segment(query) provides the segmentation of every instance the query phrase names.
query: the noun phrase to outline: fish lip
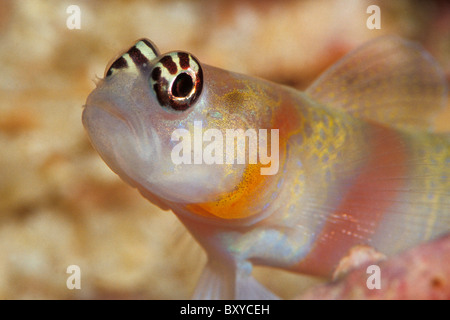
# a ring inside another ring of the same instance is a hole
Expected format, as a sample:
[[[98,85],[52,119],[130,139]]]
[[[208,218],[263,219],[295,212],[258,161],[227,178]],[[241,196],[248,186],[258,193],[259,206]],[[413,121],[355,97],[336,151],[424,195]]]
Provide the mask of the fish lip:
[[[84,108],[83,115],[89,107],[91,109],[95,109],[95,108],[104,112],[111,116],[113,118],[123,123],[132,131],[132,127],[128,119],[117,110],[115,109],[117,108],[113,108],[100,104],[91,104],[87,103],[83,106]]]

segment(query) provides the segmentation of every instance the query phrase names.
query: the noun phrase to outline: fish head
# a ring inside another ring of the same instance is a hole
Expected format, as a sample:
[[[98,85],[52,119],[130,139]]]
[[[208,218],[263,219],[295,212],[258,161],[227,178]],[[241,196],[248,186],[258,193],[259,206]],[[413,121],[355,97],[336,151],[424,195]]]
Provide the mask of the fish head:
[[[197,58],[187,52],[177,51],[161,54],[153,43],[143,38],[112,62],[106,70],[104,78],[99,80],[96,88],[88,97],[82,116],[83,124],[94,147],[109,167],[124,180],[144,193],[156,204],[171,202],[188,204],[210,202],[233,190],[242,179],[247,165],[234,163],[227,164],[223,153],[224,161],[206,161],[201,152],[218,138],[225,137],[226,128],[244,128],[252,127],[251,121],[234,111],[235,107],[233,103],[222,103],[219,99],[232,89],[226,87],[230,76],[223,70],[205,65],[201,65]],[[209,129],[211,134],[209,138],[202,135]]]

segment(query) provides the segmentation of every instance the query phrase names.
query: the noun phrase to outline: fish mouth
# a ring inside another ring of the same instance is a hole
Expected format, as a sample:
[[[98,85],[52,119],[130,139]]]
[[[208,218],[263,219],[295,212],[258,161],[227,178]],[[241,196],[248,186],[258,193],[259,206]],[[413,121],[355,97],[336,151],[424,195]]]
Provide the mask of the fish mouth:
[[[107,113],[108,114],[114,118],[123,122],[127,123],[127,125],[129,125],[127,120],[125,116],[118,111],[117,108],[110,107],[108,104],[100,103],[102,104],[90,104],[89,101],[84,105],[83,106],[84,110],[83,111],[83,118],[84,120],[84,115],[87,111],[89,109],[97,109]]]
[[[82,122],[85,128],[89,131],[89,127],[95,126],[96,119],[92,119],[92,116],[88,114],[91,114],[102,112],[114,120],[112,121],[118,121],[121,123],[125,124],[130,131],[133,131],[132,125],[125,115],[121,113],[119,109],[114,107],[107,103],[90,103],[88,98],[87,104],[83,105]],[[99,113],[97,116],[101,116]]]

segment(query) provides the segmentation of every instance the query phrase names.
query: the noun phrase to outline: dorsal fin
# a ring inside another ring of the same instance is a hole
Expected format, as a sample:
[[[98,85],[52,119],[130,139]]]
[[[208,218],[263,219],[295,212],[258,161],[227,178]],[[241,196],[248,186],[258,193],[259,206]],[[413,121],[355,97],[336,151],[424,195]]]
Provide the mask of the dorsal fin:
[[[352,51],[318,78],[306,91],[314,100],[329,106],[343,109],[357,117],[371,120],[400,128],[411,128],[428,129],[432,128],[434,117],[446,105],[447,93],[447,88],[444,75],[437,63],[420,45],[402,39],[396,36],[384,36],[371,41],[365,45]]]

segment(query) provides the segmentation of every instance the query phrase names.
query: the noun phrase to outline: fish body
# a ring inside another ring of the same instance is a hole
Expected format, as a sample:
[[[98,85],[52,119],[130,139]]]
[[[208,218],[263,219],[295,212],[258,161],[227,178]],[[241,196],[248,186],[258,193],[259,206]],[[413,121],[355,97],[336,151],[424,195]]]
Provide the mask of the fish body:
[[[430,129],[432,118],[445,105],[447,92],[445,78],[434,60],[416,44],[394,37],[383,37],[355,50],[322,75],[304,92],[264,80],[201,64],[193,55],[182,51],[163,54],[148,40],[142,39],[113,62],[88,98],[83,114],[83,122],[93,145],[111,169],[153,203],[164,209],[171,209],[205,250],[209,258],[193,297],[200,299],[269,299],[277,297],[251,277],[252,265],[265,265],[313,275],[330,276],[342,257],[356,245],[368,245],[387,256],[450,232],[450,140],[448,135],[433,133]],[[243,140],[227,138],[236,128],[249,134]],[[258,150],[258,161],[250,161],[251,148]],[[234,147],[230,157],[224,145]],[[246,155],[239,161],[243,149]]]

